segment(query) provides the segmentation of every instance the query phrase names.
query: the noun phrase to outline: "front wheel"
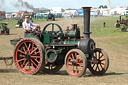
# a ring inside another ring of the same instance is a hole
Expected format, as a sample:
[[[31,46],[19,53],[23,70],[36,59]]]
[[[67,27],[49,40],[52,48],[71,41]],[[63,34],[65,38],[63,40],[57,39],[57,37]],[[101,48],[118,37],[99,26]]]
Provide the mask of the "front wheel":
[[[89,63],[88,67],[92,74],[97,75],[103,75],[107,70],[109,66],[109,59],[107,54],[103,49],[97,48],[94,50],[93,56],[88,60],[93,61],[97,61],[97,63]]]
[[[121,29],[122,32],[126,32],[127,28],[124,27],[122,28]]]
[[[79,77],[85,74],[87,66],[87,60],[84,53],[80,50],[78,49],[73,49],[69,51],[66,56],[65,59],[66,68],[69,75]]]

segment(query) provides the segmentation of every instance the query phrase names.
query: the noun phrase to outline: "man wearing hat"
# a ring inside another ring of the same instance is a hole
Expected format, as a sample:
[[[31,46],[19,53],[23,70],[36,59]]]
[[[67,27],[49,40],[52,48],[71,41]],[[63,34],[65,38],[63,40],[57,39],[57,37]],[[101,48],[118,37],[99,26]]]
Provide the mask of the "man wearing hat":
[[[36,29],[37,26],[39,26],[39,24],[35,24],[31,21],[29,20],[29,16],[25,16],[25,21],[21,24],[23,24],[24,32],[24,37],[25,37],[31,32],[29,31],[34,31],[32,30]]]

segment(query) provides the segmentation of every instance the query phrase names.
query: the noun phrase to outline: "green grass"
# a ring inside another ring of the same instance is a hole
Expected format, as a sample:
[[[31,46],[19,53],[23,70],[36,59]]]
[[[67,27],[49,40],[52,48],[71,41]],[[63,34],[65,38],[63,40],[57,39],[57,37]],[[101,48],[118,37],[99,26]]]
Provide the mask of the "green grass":
[[[121,30],[117,28],[115,28],[115,25],[114,27],[116,20],[119,20],[119,17],[94,17],[92,18],[91,19],[91,27],[90,25],[91,31],[93,36],[112,36],[123,35],[127,35],[128,33],[128,32],[121,32]],[[1,20],[0,22],[8,22],[8,28],[10,29],[15,28],[15,24],[17,23],[17,20],[12,20],[14,19],[10,20]],[[46,19],[40,19],[36,20],[38,19],[33,19],[34,23],[40,22],[38,23],[40,23],[44,21],[46,21]],[[103,22],[106,22],[106,27],[103,27]],[[57,18],[57,20],[61,20],[63,18]],[[83,31],[83,29],[80,30]],[[76,19],[78,19],[77,17]]]
[[[8,28],[10,29],[15,28],[15,24],[17,23],[17,20],[11,19],[13,20],[1,20],[0,23],[3,22],[7,22],[8,24]]]
[[[122,31],[118,28],[117,28],[114,26],[116,22],[117,19],[118,21],[118,18],[112,17],[102,17],[98,18],[91,18],[92,22],[91,23],[91,27],[90,27],[93,34],[91,35],[98,36],[112,36],[123,35],[127,35],[128,33],[128,32],[120,32]],[[106,27],[103,27],[103,22],[106,22]]]
[[[0,23],[5,22],[9,23],[8,24],[8,28],[10,29],[14,29],[17,22],[17,20],[12,19],[10,20],[0,20]],[[38,23],[40,23],[44,21],[46,21],[46,19],[33,19],[34,23],[40,22]],[[61,20],[63,18],[57,18],[57,20]]]

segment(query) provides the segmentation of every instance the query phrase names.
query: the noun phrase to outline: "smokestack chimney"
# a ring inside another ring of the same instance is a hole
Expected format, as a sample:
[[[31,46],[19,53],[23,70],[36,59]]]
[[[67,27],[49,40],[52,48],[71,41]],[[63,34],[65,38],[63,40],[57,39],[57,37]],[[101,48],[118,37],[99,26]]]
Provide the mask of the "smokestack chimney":
[[[91,34],[90,29],[90,11],[91,7],[82,7],[84,11],[84,38],[90,38],[90,32]]]
[[[121,25],[121,20],[122,20],[120,15],[120,23]]]

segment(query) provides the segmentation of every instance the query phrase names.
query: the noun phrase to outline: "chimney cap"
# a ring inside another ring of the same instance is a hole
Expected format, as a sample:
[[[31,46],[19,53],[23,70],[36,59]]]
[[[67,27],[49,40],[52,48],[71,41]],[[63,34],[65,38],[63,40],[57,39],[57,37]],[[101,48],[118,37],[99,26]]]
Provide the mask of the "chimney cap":
[[[93,7],[81,7],[85,10],[89,10]]]

